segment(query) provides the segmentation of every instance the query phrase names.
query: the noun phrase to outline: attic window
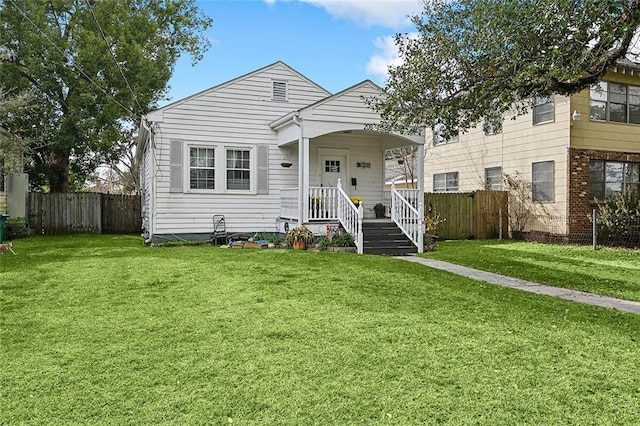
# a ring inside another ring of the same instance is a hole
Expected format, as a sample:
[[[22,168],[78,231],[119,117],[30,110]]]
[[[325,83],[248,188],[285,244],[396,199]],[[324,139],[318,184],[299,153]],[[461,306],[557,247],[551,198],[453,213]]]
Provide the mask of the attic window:
[[[287,102],[287,82],[275,81],[274,80],[272,88],[272,100],[276,101]]]

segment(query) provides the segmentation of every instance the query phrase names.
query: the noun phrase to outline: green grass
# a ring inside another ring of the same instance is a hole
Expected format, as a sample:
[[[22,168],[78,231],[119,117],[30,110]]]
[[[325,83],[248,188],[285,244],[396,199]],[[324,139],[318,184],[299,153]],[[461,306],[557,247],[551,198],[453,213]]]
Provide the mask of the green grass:
[[[447,241],[438,243],[436,250],[425,255],[427,257],[450,262],[483,270],[554,286],[573,289],[640,302],[640,251],[635,250],[601,248],[595,252],[590,246],[574,246],[490,240],[474,240],[472,241]]]
[[[206,246],[147,248],[136,237],[76,236],[72,237],[39,237],[14,242],[15,255],[0,255],[0,424],[419,424],[635,424],[640,416],[639,349],[640,317],[484,284],[398,259],[353,254],[298,252],[283,250],[227,250]]]

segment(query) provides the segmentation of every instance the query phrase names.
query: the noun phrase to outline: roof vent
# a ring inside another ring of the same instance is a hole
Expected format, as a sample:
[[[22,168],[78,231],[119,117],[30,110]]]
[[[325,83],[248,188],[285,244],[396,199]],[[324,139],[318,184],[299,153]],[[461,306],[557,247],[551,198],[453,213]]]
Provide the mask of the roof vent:
[[[280,101],[284,102],[287,101],[287,83],[285,82],[274,81],[273,84],[272,100],[276,101]]]

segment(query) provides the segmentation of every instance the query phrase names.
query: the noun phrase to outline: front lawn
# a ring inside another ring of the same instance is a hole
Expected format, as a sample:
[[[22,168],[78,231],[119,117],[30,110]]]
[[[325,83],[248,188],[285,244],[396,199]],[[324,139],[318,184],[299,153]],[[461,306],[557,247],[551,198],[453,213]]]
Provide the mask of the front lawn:
[[[492,240],[472,240],[470,241],[447,241],[438,243],[436,251],[424,255],[428,257],[478,269],[545,284],[630,300],[640,301],[640,251],[636,250],[602,248],[596,251],[589,246],[575,246]]]
[[[154,248],[144,247],[138,237],[104,236],[40,237],[14,242],[15,252],[0,257],[0,424],[419,424],[635,424],[640,416],[639,364],[640,316],[592,307],[481,283],[406,261],[385,257],[339,253],[296,252],[285,250],[226,250],[208,246]]]

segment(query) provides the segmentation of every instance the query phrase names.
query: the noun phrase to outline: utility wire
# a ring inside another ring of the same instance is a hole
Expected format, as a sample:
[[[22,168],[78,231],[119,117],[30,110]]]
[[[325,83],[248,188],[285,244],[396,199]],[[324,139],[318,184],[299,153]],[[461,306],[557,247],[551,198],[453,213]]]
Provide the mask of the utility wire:
[[[126,84],[132,96],[134,101],[138,107],[140,115],[144,115],[144,110],[139,102],[137,97],[131,86],[120,65],[116,57],[114,52],[111,48],[103,30],[99,22],[98,21],[93,9],[90,4],[89,0],[84,0],[97,26],[103,40],[113,59],[115,64]]]
[[[102,88],[81,69],[76,62],[72,62],[72,65],[91,83],[97,88],[106,96],[123,109],[128,113],[135,115],[137,112],[125,106],[117,100],[111,95]],[[21,14],[37,31],[41,35],[64,57],[65,53],[49,38],[47,34],[38,27],[20,7],[16,4],[14,0],[9,0],[13,5]]]

